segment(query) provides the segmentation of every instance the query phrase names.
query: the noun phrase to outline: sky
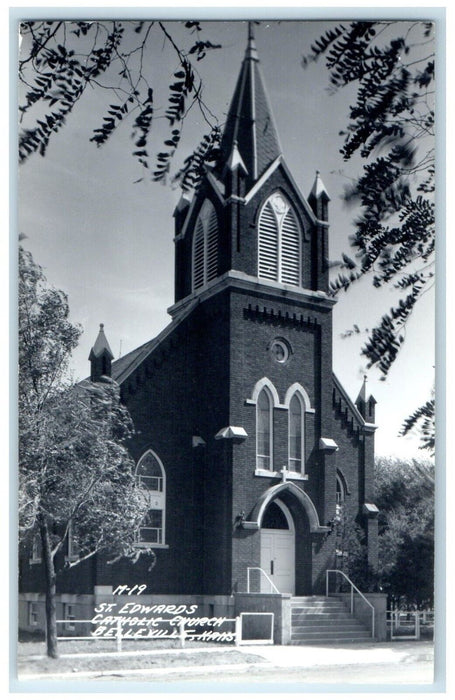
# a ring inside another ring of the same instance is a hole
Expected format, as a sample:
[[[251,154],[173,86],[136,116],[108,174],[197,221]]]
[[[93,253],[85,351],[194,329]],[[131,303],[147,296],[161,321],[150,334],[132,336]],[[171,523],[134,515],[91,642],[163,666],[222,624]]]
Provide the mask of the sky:
[[[180,197],[180,190],[148,181],[134,182],[144,174],[132,155],[131,129],[125,122],[116,135],[99,150],[89,140],[93,130],[100,126],[106,101],[114,101],[104,91],[90,90],[81,100],[62,131],[51,142],[45,158],[34,154],[19,170],[18,227],[26,237],[24,244],[43,268],[50,283],[68,293],[72,319],[85,329],[72,361],[75,380],[89,374],[88,356],[102,322],[115,357],[125,354],[158,334],[170,320],[165,310],[173,304],[173,210]],[[341,198],[345,184],[360,172],[360,161],[343,162],[339,152],[342,142],[339,132],[346,126],[349,102],[353,94],[348,90],[332,95],[327,92],[328,78],[323,62],[302,69],[301,57],[309,52],[311,43],[330,26],[327,22],[262,22],[256,29],[256,43],[284,157],[303,194],[307,197],[318,169],[330,196],[330,259],[337,260],[343,251],[350,253],[349,240],[356,212],[345,207]],[[423,458],[416,437],[397,438],[402,420],[428,399],[434,382],[434,297],[428,292],[406,327],[406,343],[386,382],[381,382],[377,371],[368,371],[368,389],[377,399],[376,453],[382,455]],[[344,331],[356,324],[361,328],[370,328],[390,306],[394,297],[391,289],[374,290],[366,279],[340,297],[334,311],[334,370],[353,400],[357,396],[367,366],[359,351],[366,337],[341,338]],[[196,65],[204,85],[203,99],[222,125],[231,99],[246,44],[246,22],[204,22],[204,35],[224,48],[211,52]],[[168,129],[163,115],[166,105],[166,89],[177,66],[175,55],[159,34],[144,58],[155,92],[156,116],[151,151],[159,152]],[[195,107],[186,119],[176,163],[190,154],[208,128]],[[182,25],[176,22],[166,24],[178,43],[183,41]]]

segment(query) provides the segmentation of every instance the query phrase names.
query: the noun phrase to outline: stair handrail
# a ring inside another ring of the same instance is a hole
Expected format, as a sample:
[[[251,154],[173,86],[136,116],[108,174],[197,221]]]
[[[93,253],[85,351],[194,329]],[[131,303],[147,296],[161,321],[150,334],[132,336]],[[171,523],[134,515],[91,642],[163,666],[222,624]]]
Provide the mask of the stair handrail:
[[[247,570],[247,593],[250,593],[250,571],[256,570],[261,572],[265,577],[270,584],[273,589],[279,594],[280,592],[264,570],[260,567],[248,567]]]
[[[326,597],[329,597],[329,574],[331,573],[340,574],[344,577],[351,587],[350,592],[350,611],[352,615],[354,611],[354,601],[353,603],[354,590],[358,593],[371,609],[372,613],[372,636],[374,639],[375,633],[375,609],[373,605],[365,596],[355,585],[343,571],[339,570],[326,570]]]

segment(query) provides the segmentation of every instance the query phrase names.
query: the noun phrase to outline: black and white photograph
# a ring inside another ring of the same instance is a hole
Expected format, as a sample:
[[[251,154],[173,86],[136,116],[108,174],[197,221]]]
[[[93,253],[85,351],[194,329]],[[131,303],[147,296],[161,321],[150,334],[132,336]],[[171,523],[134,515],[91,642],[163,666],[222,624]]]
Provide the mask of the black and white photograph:
[[[76,692],[196,692],[243,692],[432,691],[435,680],[435,644],[441,601],[435,593],[435,484],[438,478],[435,300],[435,252],[443,239],[437,214],[437,89],[443,19],[428,9],[339,18],[335,12],[266,19],[261,13],[205,19],[202,13],[93,11],[79,7],[73,15],[24,9],[17,23],[17,230],[11,233],[17,269],[18,436],[17,457],[17,623],[14,678],[17,690]]]

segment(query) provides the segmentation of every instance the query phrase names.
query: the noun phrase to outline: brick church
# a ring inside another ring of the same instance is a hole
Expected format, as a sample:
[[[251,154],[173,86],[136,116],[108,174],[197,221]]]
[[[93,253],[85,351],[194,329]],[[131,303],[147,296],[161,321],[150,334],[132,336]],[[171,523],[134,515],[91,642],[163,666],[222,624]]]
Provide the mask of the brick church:
[[[161,600],[171,596],[217,601],[249,590],[304,596],[324,592],[326,570],[338,568],[335,523],[339,505],[364,528],[370,566],[377,565],[377,510],[373,503],[374,420],[375,402],[363,386],[354,403],[332,372],[332,313],[335,302],[329,295],[329,197],[318,172],[308,197],[303,196],[283,158],[251,28],[247,46],[222,136],[220,162],[207,170],[191,201],[183,196],[175,211],[175,301],[169,310],[172,321],[158,336],[115,362],[102,326],[90,354],[92,382],[108,374],[119,384],[137,432],[130,447],[141,486],[150,492],[151,511],[138,534],[138,544],[153,545],[157,560],[150,572],[141,557],[136,564],[125,561],[108,567],[101,559],[89,560],[60,578],[60,600],[112,590],[119,585],[147,584],[147,592]],[[33,591],[31,574],[23,572],[25,590]]]

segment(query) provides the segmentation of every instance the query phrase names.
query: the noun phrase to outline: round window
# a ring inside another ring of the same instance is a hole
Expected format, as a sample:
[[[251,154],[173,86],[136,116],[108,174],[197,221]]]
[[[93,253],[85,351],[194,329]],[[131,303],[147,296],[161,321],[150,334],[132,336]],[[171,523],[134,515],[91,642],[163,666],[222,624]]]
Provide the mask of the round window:
[[[289,347],[283,340],[277,339],[272,342],[270,350],[272,355],[276,362],[283,364],[288,360],[289,356]]]

